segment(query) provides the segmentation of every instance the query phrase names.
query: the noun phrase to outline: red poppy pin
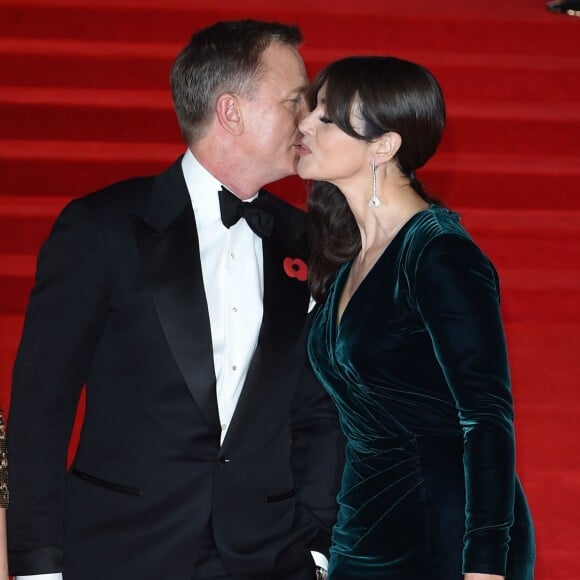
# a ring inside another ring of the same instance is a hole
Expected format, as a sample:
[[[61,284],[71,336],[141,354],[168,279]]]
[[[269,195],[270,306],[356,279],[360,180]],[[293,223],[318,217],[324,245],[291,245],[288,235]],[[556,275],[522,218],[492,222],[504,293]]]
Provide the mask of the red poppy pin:
[[[291,278],[295,278],[302,282],[306,281],[308,276],[308,272],[306,263],[302,259],[298,258],[285,257],[283,263],[284,270],[287,276]]]

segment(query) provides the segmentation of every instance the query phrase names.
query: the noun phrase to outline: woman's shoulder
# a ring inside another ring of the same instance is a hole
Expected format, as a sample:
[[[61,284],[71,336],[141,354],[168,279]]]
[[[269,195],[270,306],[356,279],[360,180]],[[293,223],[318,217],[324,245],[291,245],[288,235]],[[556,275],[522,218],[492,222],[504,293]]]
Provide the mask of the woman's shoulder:
[[[432,204],[431,206],[415,215],[408,223],[401,246],[402,265],[406,268],[413,267],[417,264],[425,250],[437,240],[450,238],[460,244],[466,241],[472,242],[471,236],[461,224],[459,214],[440,205]]]
[[[460,222],[460,217],[458,213],[438,205],[433,205],[416,215],[406,232],[401,251],[401,265],[406,272],[409,279],[414,280],[421,265],[434,260],[447,262],[451,260],[459,264],[469,264],[480,263],[493,270],[493,267],[489,261]]]
[[[438,204],[432,204],[430,207],[416,214],[415,218],[411,223],[406,236],[409,243],[420,247],[427,244],[437,237],[449,235],[457,236],[468,239],[472,239],[460,222],[460,218],[459,214]]]

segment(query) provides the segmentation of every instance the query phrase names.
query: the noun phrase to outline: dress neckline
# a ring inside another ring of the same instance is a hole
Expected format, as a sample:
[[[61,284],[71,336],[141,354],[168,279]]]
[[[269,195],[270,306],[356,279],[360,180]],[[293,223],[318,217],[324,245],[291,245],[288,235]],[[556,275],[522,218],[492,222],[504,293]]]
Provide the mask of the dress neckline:
[[[379,255],[375,262],[366,274],[357,287],[346,304],[340,317],[338,310],[344,288],[354,260],[350,260],[341,265],[337,273],[334,292],[332,298],[333,299],[332,306],[334,326],[338,335],[344,318],[348,311],[351,304],[367,281],[376,270],[379,265],[390,252],[390,249],[395,246],[395,242],[400,238],[417,217],[435,208],[436,204],[430,204],[429,207],[420,210],[412,215],[400,228],[393,238]]]

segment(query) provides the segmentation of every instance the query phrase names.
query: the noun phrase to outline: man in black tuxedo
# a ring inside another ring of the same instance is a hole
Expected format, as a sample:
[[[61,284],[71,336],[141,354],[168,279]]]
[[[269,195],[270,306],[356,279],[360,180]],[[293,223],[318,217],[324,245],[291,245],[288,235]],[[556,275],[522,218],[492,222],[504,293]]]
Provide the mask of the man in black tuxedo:
[[[70,580],[315,579],[313,552],[327,551],[343,452],[334,408],[311,374],[304,354],[310,296],[305,278],[306,245],[303,213],[261,189],[262,185],[296,172],[298,123],[303,113],[307,75],[296,47],[302,41],[297,27],[252,21],[220,22],[195,34],[174,63],[171,80],[175,109],[189,149],[160,176],[127,180],[68,204],[39,255],[37,274],[14,371],[9,434],[11,504],[9,510],[10,564],[12,574]],[[72,470],[65,472],[66,451],[81,388],[86,381],[86,415]]]

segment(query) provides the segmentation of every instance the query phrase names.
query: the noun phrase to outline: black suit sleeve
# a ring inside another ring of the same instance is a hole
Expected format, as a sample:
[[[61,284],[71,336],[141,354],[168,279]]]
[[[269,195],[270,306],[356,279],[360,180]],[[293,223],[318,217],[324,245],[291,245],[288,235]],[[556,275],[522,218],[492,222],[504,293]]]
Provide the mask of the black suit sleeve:
[[[34,574],[62,571],[62,547],[63,505],[68,445],[80,394],[107,313],[107,279],[104,237],[101,229],[91,214],[87,200],[77,200],[68,205],[57,220],[39,255],[35,284],[27,310],[23,333],[14,368],[8,432],[10,506],[8,512],[10,566],[12,574]]]
[[[339,426],[336,408],[323,388],[314,376],[309,364],[305,363],[299,387],[293,403],[292,416],[292,464],[296,486],[297,509],[296,514],[296,526],[303,531],[303,536],[309,549],[328,554],[332,527],[335,522],[337,509],[336,496],[338,492],[344,463],[344,440]]]

